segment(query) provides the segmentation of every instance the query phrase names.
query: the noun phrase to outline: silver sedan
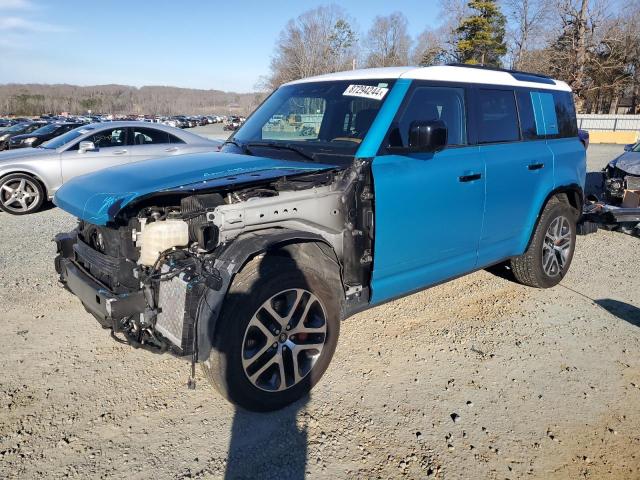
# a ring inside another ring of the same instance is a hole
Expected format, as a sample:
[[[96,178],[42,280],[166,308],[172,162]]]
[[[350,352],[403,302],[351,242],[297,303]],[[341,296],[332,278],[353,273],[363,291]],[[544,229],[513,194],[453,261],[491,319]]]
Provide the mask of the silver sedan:
[[[63,183],[76,176],[117,165],[166,156],[219,150],[220,142],[206,139],[200,136],[174,128],[158,124],[131,121],[92,124],[76,128],[35,148],[12,150],[0,153],[0,209],[10,214],[21,215],[37,211],[46,199],[51,199],[57,190]]]

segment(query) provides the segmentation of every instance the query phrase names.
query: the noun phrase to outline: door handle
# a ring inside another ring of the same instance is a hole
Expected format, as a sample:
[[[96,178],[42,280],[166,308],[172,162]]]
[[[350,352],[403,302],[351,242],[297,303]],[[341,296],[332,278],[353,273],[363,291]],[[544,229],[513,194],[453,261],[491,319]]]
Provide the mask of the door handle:
[[[166,152],[174,152],[178,151],[178,147],[170,147],[165,149]]]
[[[543,168],[544,167],[544,163],[537,163],[533,164],[529,164],[527,168],[530,170],[538,170]]]
[[[462,182],[471,182],[477,180],[478,180],[482,177],[481,173],[472,173],[474,174],[470,174],[459,176],[459,181]]]
[[[116,155],[122,155],[127,153],[127,150],[125,149],[121,150],[118,150],[113,152],[115,156]]]

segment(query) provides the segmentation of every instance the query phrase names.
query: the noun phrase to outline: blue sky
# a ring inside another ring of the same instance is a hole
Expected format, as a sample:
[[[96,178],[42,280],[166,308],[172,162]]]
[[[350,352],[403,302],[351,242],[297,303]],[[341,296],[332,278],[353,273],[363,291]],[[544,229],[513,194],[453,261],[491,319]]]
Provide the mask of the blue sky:
[[[164,0],[0,0],[0,83],[68,83],[86,85],[115,83],[139,86],[146,85],[167,85],[243,92],[252,91],[260,76],[266,74],[275,43],[286,22],[304,11],[330,2],[294,0],[273,0],[268,2],[253,0],[218,1]],[[427,26],[438,22],[438,9],[436,0],[346,0],[340,3],[355,20],[360,31],[365,33],[376,15],[386,15],[398,9],[409,18],[410,33],[415,36]]]

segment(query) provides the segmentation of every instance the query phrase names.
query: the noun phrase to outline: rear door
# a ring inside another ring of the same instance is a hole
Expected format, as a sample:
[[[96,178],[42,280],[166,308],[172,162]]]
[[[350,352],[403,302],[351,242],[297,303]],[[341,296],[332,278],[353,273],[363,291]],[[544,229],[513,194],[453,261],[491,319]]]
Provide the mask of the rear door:
[[[130,144],[131,154],[130,161],[135,162],[150,159],[179,154],[186,144],[166,131],[145,126],[137,127],[130,127]]]
[[[411,292],[473,270],[477,262],[477,253],[484,208],[484,165],[477,146],[470,144],[467,132],[466,89],[462,87],[444,86],[414,81],[389,131],[387,143],[390,147],[374,159],[372,165],[375,195],[375,230],[374,265],[372,283],[372,302],[377,303]],[[438,153],[394,153],[393,147],[407,147],[409,127],[413,121],[423,121],[441,119],[448,128],[448,146]]]
[[[553,189],[553,156],[546,143],[544,135],[536,126],[534,119],[534,107],[538,108],[535,92],[510,88],[488,87],[475,89],[476,123],[478,127],[479,150],[486,165],[486,197],[485,216],[479,248],[479,266],[484,266],[522,253],[526,247],[530,233],[530,227],[538,214],[539,206],[548,192]]]
[[[129,150],[127,144],[127,127],[117,127],[102,130],[77,142],[65,151],[61,153],[61,166],[63,183],[76,176],[100,170],[109,167],[128,163],[129,159]],[[81,141],[93,142],[95,149],[91,151],[82,152],[79,148]]]

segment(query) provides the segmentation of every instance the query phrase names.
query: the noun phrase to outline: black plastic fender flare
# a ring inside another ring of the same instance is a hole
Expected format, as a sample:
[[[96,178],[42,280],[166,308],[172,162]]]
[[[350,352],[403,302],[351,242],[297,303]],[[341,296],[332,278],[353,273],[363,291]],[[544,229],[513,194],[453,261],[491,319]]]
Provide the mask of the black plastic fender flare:
[[[277,228],[247,233],[235,239],[226,246],[216,258],[214,266],[219,272],[222,279],[222,286],[219,290],[205,289],[197,311],[196,325],[197,345],[197,361],[202,362],[208,359],[214,344],[214,338],[217,321],[223,306],[226,295],[235,276],[251,258],[275,248],[291,243],[300,242],[319,242],[329,245],[322,236],[309,232]]]

